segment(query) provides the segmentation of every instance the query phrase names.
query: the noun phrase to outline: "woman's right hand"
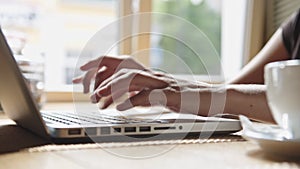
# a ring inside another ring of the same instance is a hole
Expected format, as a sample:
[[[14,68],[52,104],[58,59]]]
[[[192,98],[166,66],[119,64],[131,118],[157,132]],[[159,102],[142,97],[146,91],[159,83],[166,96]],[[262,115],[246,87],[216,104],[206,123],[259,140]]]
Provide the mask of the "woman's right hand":
[[[90,84],[93,78],[94,79],[95,79],[94,89],[97,89],[100,84],[105,80],[122,69],[130,69],[147,70],[143,65],[139,63],[130,56],[124,55],[120,56],[102,56],[93,60],[90,61],[80,67],[81,70],[86,72],[84,75],[77,77],[73,79],[73,83],[82,83],[84,88],[84,93],[88,93],[89,91]]]

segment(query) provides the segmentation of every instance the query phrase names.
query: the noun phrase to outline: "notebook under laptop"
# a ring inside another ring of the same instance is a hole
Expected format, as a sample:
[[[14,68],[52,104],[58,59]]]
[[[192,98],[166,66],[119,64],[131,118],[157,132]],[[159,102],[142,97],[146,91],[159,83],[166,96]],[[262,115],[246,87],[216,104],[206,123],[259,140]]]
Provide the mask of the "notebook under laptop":
[[[242,128],[238,120],[219,118],[209,118],[192,115],[181,116],[175,116],[179,113],[165,112],[159,112],[159,116],[154,119],[149,118],[138,118],[126,117],[126,113],[121,114],[124,116],[117,116],[116,110],[109,110],[101,111],[99,110],[92,112],[85,111],[81,112],[66,112],[60,111],[44,112],[40,112],[28,88],[21,72],[15,60],[3,34],[0,28],[0,101],[5,113],[20,126],[42,137],[55,140],[81,140],[90,139],[100,141],[119,141],[130,138],[145,138],[160,139],[166,135],[183,137],[190,133],[194,133],[198,134],[205,133],[228,133],[238,131]]]

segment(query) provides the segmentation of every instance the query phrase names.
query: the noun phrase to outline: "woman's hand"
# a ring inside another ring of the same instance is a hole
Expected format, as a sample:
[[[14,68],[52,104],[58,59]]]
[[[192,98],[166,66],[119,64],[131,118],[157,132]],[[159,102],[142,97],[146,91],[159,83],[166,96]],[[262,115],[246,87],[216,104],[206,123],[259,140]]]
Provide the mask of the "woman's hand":
[[[137,62],[132,58],[129,56],[123,55],[125,56],[112,57],[114,56],[103,56],[96,59],[92,60],[85,64],[80,67],[81,71],[86,71],[85,75],[77,77],[73,79],[73,83],[82,83],[84,88],[84,93],[88,93],[89,91],[90,84],[92,79],[95,79],[94,89],[96,89],[103,81],[119,71],[120,70],[124,68],[129,69],[131,69],[146,70],[144,66],[141,64]]]
[[[167,74],[160,72],[156,72],[146,68],[128,56],[114,57],[108,56],[104,56],[97,59],[90,61],[79,68],[86,72],[85,75],[78,77],[73,80],[74,83],[83,83],[84,89],[84,93],[88,93],[91,80],[95,78],[94,92],[91,95],[91,101],[94,103],[98,103],[101,99],[105,97],[102,101],[102,109],[106,108],[126,93],[131,93],[130,97],[123,102],[116,106],[118,110],[126,110],[136,106],[163,106],[177,112],[189,113],[206,115],[210,105],[211,92],[212,84],[194,82],[177,79]],[[200,107],[200,92],[201,94],[201,110]]]
[[[117,109],[123,111],[131,108],[137,106],[163,106],[177,112],[191,113],[195,114],[199,114],[200,108],[200,89],[201,91],[201,96],[208,95],[208,101],[202,101],[203,103],[210,102],[210,91],[206,89],[208,89],[211,85],[204,83],[192,83],[188,81],[176,79],[169,75],[160,72],[146,71],[134,69],[122,69],[102,82],[94,92],[91,96],[92,103],[98,103],[103,97],[107,98],[102,102],[102,109],[106,108],[110,105],[116,100],[126,93],[136,93],[130,97],[123,102],[117,105]],[[209,106],[209,103],[205,104]]]

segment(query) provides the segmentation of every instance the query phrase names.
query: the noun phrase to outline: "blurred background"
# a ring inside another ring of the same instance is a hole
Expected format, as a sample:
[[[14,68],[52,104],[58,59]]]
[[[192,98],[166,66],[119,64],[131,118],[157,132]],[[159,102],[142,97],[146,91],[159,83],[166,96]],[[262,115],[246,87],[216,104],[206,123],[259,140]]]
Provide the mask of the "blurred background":
[[[0,21],[2,28],[6,30],[7,37],[10,39],[10,44],[16,54],[30,55],[43,53],[46,61],[46,65],[50,70],[46,69],[46,83],[50,86],[60,84],[71,84],[71,80],[74,76],[74,71],[76,60],[87,41],[98,31],[103,27],[120,17],[119,2],[116,0],[2,0],[0,3]],[[205,33],[212,42],[219,54],[221,47],[221,11],[222,1],[216,0],[152,0],[151,9],[154,12],[159,12],[171,14],[182,17],[196,26]],[[182,57],[195,74],[204,74],[206,70],[194,61],[197,57],[187,47],[172,38],[162,37],[152,37],[150,47],[161,48],[168,51],[172,51],[176,55]],[[158,68],[173,73],[185,73],[180,71],[180,63],[170,57],[166,56],[162,53],[154,52],[144,62],[149,66]],[[157,29],[174,34],[182,32],[184,25],[180,25],[176,22],[166,22],[157,17],[152,22],[151,29]],[[184,36],[188,38],[193,38],[193,32],[184,32]],[[220,65],[217,63],[213,66],[216,73],[218,73]],[[118,35],[110,34],[107,38],[118,38]],[[131,2],[134,9],[137,2]],[[117,49],[111,54],[119,54]]]
[[[219,76],[223,74],[230,77],[237,73],[257,53],[272,34],[288,16],[300,7],[299,0],[0,0],[0,24],[15,55],[20,60],[28,59],[43,63],[42,67],[43,73],[39,75],[41,83],[37,87],[48,92],[55,91],[72,91],[72,80],[77,61],[85,45],[98,31],[122,17],[137,13],[153,12],[173,15],[189,22],[206,35],[213,48],[208,50],[202,49],[200,60],[198,56],[187,46],[179,40],[166,36],[153,35],[136,37],[115,47],[109,54],[115,55],[124,54],[133,54],[146,49],[161,49],[159,50],[152,50],[138,58],[144,65],[174,74],[191,74],[202,76],[207,76],[208,72],[212,75]],[[178,35],[184,39],[188,39],[192,42],[198,43],[194,32],[186,30],[182,22],[178,22],[158,17],[154,17],[144,20],[134,19],[131,23],[116,25],[117,32],[111,31],[100,40],[98,44],[104,43],[109,39],[119,39],[125,35],[130,34],[143,28],[149,31],[161,31],[167,34]],[[190,69],[184,68],[183,63]],[[216,53],[212,56],[212,49]],[[197,44],[200,48],[203,44]],[[204,65],[201,60],[205,60]]]

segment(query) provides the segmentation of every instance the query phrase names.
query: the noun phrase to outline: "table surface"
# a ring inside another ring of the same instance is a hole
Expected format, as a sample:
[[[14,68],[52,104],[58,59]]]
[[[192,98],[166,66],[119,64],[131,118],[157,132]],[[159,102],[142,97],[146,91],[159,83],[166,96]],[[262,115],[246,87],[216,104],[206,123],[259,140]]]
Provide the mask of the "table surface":
[[[65,145],[54,145],[38,146],[39,144],[13,150],[10,152],[2,152],[0,155],[0,168],[6,169],[27,168],[33,169],[38,168],[65,168],[79,169],[88,168],[128,168],[132,169],[139,168],[213,168],[252,168],[300,168],[300,160],[271,156],[264,153],[259,146],[248,141],[244,141],[240,138],[232,141],[220,140],[214,141],[214,139],[201,143],[195,140],[186,141],[160,141],[152,143],[116,143]],[[9,137],[7,133],[10,129],[7,125],[12,123],[3,116],[0,119],[0,129],[7,131],[6,133],[0,131],[0,137],[7,138],[0,145],[2,148],[10,145],[6,145]],[[22,137],[29,140],[33,137],[30,133],[24,134],[19,127],[21,138],[13,138],[12,143],[16,147],[21,146],[22,142]],[[72,104],[66,103],[47,104],[46,109],[55,109],[60,108],[68,110]],[[16,126],[10,125],[12,127],[16,128]],[[41,145],[46,145],[41,142]]]

